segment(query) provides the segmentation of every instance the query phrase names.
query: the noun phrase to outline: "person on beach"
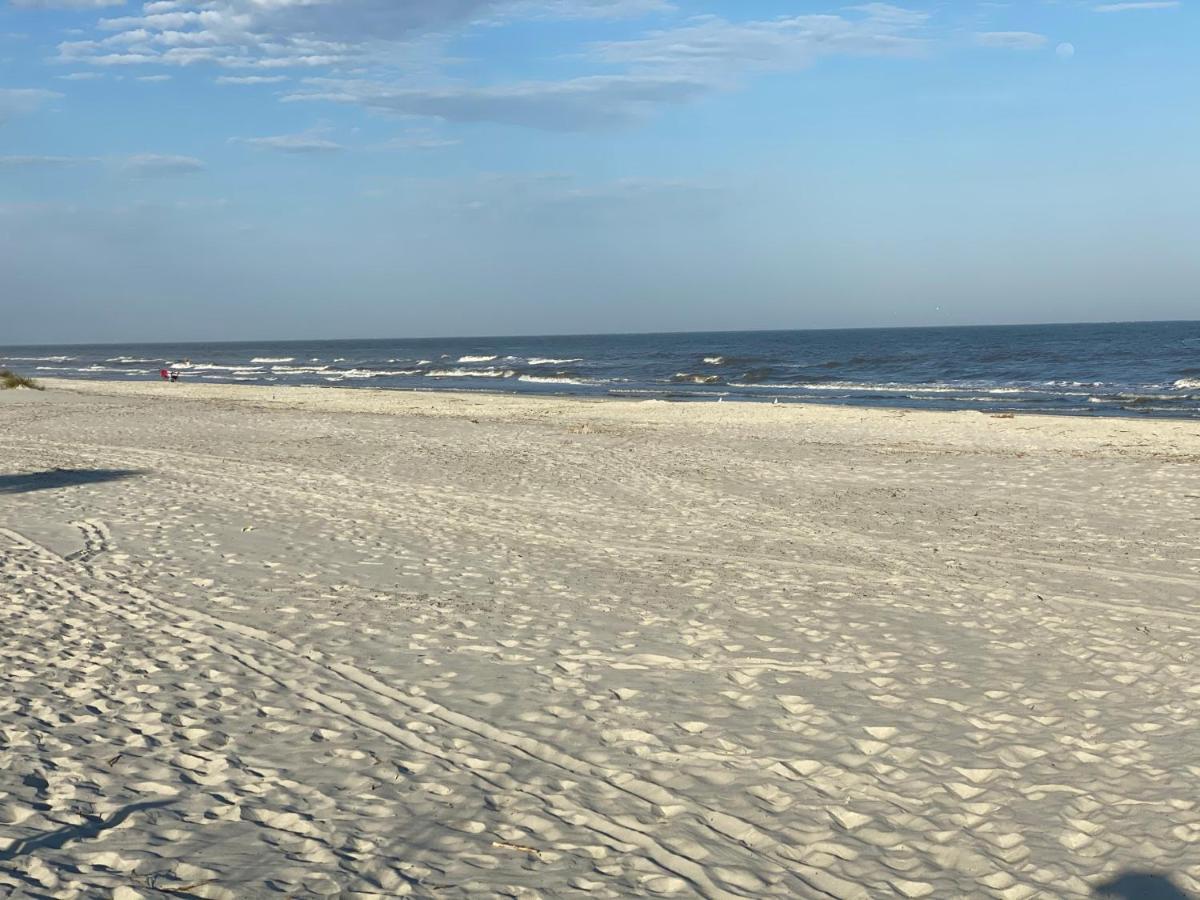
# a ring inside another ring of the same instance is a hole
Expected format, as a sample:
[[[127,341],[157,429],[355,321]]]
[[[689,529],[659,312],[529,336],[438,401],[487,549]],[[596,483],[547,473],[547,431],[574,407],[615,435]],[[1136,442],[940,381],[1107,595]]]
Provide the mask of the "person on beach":
[[[163,368],[164,369],[160,369],[160,378],[165,381],[170,379],[170,374],[167,369]]]

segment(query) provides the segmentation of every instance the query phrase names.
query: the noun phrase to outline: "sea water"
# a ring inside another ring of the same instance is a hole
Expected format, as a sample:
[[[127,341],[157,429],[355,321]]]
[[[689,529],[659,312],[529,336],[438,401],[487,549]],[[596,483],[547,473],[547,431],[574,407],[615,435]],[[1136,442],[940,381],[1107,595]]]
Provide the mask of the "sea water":
[[[565,336],[442,338],[0,347],[0,365],[31,376],[134,380],[157,379],[162,368],[178,372],[184,382],[478,391],[702,401],[730,400],[828,403],[915,408],[1200,417],[1200,322],[1094,324]]]

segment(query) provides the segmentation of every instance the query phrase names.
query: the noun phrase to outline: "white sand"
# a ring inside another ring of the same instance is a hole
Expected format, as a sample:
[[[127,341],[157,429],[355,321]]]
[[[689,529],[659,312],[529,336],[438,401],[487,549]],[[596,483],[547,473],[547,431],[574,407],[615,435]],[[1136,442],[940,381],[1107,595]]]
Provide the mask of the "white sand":
[[[1125,872],[1160,872],[1185,892],[1200,888],[1200,423],[990,416],[808,407],[572,401],[462,395],[156,384],[49,383],[48,392],[0,392],[0,897],[323,896],[1083,897]]]

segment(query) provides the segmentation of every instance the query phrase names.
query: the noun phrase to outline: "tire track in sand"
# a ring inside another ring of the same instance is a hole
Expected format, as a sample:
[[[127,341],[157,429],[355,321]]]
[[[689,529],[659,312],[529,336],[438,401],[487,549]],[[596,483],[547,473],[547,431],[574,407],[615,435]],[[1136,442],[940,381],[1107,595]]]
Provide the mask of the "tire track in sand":
[[[519,753],[539,763],[606,784],[647,804],[679,804],[697,810],[699,820],[721,837],[754,854],[770,853],[779,860],[780,843],[747,821],[670,792],[664,788],[576,758],[547,743],[501,729],[423,697],[408,696],[353,665],[328,660],[320,651],[300,649],[286,639],[274,640],[268,633],[195,610],[170,606],[148,592],[126,583],[115,590],[164,615],[207,625],[310,666],[350,684],[385,707],[399,705],[412,712],[472,734],[511,753]],[[289,691],[315,703],[330,712],[421,753],[462,766],[472,776],[499,790],[516,790],[544,804],[543,798],[505,780],[500,780],[477,760],[462,753],[434,745],[374,712],[350,704],[329,692],[283,675],[248,648],[242,648],[192,627],[161,621],[160,628],[182,639],[199,641]],[[548,809],[552,814],[615,840],[634,845],[663,870],[687,881],[700,896],[721,900],[746,896],[726,890],[710,878],[703,865],[694,859],[666,848],[650,834],[650,829],[631,819],[621,825],[589,807],[577,804],[574,809]],[[818,869],[783,857],[777,872],[790,874],[808,888],[828,897],[865,900],[870,896],[865,889]],[[125,619],[138,619],[136,612],[111,601],[71,579],[44,570],[37,573],[67,595],[78,598],[106,614]],[[19,533],[0,526],[0,533],[18,546],[52,564],[72,563]],[[103,584],[113,583],[103,572],[91,576]]]

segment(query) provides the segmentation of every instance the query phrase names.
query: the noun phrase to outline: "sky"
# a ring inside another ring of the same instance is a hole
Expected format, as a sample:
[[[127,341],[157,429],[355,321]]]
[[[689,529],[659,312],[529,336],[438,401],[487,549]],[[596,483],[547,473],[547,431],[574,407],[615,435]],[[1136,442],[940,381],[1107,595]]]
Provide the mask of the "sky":
[[[1164,2],[914,0],[906,5],[768,0],[22,0],[0,0],[0,344],[678,331],[1200,318],[1200,0]]]

